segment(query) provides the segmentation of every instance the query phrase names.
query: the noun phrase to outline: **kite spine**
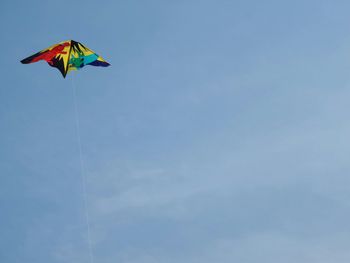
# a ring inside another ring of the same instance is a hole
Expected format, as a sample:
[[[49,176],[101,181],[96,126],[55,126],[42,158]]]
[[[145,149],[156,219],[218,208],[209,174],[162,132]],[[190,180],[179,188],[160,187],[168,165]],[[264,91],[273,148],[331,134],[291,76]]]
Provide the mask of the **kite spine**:
[[[71,56],[72,44],[72,40],[68,41],[70,42],[70,46],[68,55],[67,62],[65,70],[64,78],[65,78],[68,72],[69,62]],[[73,81],[74,82],[72,77],[72,82],[74,85]],[[75,87],[72,88],[75,89]]]

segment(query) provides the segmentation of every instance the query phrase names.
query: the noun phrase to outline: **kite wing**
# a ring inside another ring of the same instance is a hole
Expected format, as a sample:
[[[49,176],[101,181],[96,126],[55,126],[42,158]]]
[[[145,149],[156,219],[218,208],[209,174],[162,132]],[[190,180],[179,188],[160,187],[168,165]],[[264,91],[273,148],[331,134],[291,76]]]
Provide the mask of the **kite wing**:
[[[72,40],[67,40],[69,41],[64,41],[57,44],[53,45],[48,48],[41,51],[29,57],[22,60],[21,63],[26,64],[33,63],[42,60],[46,61],[50,66],[58,68],[64,78],[70,70],[78,70],[87,65],[99,66],[106,67],[110,65],[101,57],[89,49],[79,42]]]
[[[64,77],[66,76],[68,65],[68,60],[70,49],[70,45],[71,47],[70,41],[65,41],[60,43],[53,45],[48,48],[41,51],[29,57],[22,60],[21,62],[24,64],[33,63],[42,60],[46,61],[50,66],[58,68]]]

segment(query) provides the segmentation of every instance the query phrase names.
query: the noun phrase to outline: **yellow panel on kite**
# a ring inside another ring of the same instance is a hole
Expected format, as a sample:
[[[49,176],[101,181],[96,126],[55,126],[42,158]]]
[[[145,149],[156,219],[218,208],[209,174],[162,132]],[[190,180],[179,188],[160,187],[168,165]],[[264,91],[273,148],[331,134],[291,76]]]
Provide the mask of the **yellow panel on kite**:
[[[64,41],[57,44],[53,45],[48,48],[41,51],[21,61],[24,65],[25,64],[36,62],[42,60],[46,61],[50,66],[58,68],[64,77],[66,76],[69,71],[74,70],[78,70],[82,68],[86,65],[99,66],[106,67],[110,65],[101,57],[91,50],[86,47],[82,44],[73,40]]]

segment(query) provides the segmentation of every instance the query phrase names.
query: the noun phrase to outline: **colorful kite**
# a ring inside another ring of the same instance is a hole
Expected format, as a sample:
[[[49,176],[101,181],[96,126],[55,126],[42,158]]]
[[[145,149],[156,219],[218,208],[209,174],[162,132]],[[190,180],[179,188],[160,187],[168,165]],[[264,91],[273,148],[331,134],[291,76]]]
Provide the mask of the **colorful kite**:
[[[29,57],[22,60],[21,63],[26,64],[33,63],[41,60],[45,60],[50,66],[58,68],[62,74],[65,79],[68,72],[72,70],[78,70],[82,68],[86,65],[99,66],[106,67],[110,65],[104,59],[88,48],[79,42],[71,40],[61,42],[39,52]]]

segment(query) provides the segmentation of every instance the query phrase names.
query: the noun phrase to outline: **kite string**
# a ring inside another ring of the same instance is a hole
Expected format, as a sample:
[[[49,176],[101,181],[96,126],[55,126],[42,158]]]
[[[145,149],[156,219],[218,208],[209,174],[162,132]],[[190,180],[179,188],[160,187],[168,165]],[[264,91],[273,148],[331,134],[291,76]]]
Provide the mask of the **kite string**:
[[[86,180],[85,171],[84,159],[83,159],[81,142],[80,129],[79,113],[77,99],[76,91],[76,87],[74,79],[74,74],[72,74],[72,86],[73,90],[74,108],[75,113],[76,129],[78,144],[79,151],[80,167],[80,171],[82,187],[85,215],[87,231],[88,247],[89,251],[90,263],[94,263],[92,244],[91,237],[90,224],[88,207],[87,192]]]

